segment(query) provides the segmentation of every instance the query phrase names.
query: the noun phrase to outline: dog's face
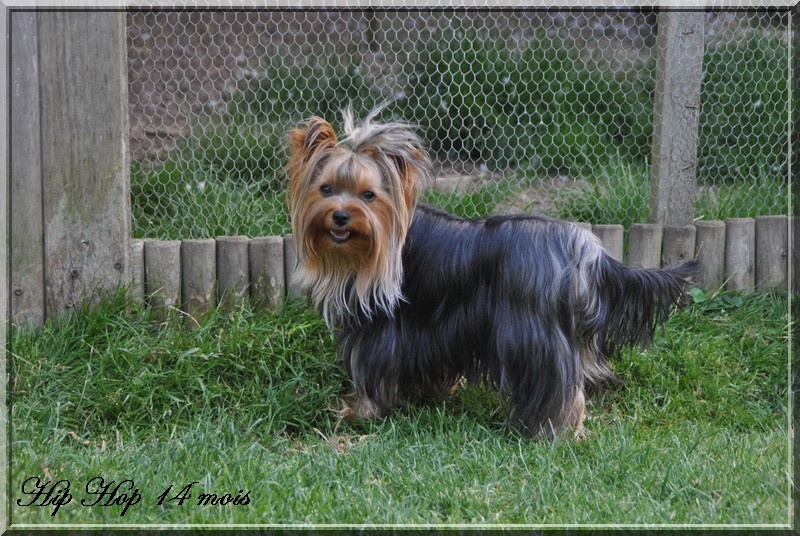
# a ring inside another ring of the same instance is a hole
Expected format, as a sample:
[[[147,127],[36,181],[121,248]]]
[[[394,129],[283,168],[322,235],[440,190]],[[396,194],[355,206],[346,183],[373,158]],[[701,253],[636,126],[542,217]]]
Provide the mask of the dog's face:
[[[380,171],[370,158],[347,151],[333,151],[320,163],[302,190],[297,193],[297,205],[293,209],[293,221],[298,225],[294,235],[301,240],[304,259],[312,264],[327,261],[351,266],[357,270],[362,270],[374,259],[379,256],[379,247],[392,236],[395,219],[407,217],[396,214],[397,209],[407,213],[412,209],[408,206],[397,208],[390,189]]]
[[[391,307],[399,299],[402,268],[401,252],[417,200],[420,181],[429,174],[430,164],[418,138],[408,126],[396,123],[370,125],[369,120],[356,128],[346,113],[345,118],[345,138],[339,142],[331,125],[321,118],[312,117],[304,127],[291,130],[288,169],[290,210],[293,234],[298,257],[298,280],[301,286],[318,293],[320,305],[335,293],[341,294],[344,284],[355,276],[355,290],[364,308],[372,297],[382,307]]]

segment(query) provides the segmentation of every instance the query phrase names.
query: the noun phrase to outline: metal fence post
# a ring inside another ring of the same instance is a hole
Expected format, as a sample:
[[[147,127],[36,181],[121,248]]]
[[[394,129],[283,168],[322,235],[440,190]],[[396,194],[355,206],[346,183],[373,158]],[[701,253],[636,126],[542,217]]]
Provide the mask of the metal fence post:
[[[665,11],[658,14],[657,56],[653,140],[651,163],[650,222],[665,225],[687,225],[692,223],[696,185],[697,145],[702,71],[704,20],[704,12]]]

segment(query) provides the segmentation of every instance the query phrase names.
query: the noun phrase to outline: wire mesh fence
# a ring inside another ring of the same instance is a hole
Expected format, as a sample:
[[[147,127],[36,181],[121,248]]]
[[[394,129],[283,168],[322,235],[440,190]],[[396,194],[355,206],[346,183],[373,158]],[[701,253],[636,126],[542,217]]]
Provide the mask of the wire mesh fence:
[[[188,12],[136,11],[128,14],[128,62],[130,89],[133,230],[136,237],[197,238],[236,234],[259,236],[289,232],[285,190],[286,131],[313,113],[341,126],[340,110],[349,104],[362,116],[381,103],[393,101],[379,117],[384,120],[401,119],[417,125],[435,162],[436,180],[425,190],[424,200],[468,217],[498,212],[530,212],[592,223],[630,224],[649,220],[650,170],[658,25],[652,11],[441,10]],[[790,34],[787,12],[706,12],[700,105],[694,218],[710,219],[787,213]]]

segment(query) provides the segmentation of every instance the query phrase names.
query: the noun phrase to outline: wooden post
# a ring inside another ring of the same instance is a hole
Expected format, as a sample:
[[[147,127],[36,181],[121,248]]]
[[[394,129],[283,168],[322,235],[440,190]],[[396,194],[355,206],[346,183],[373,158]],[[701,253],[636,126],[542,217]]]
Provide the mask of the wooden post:
[[[144,240],[145,273],[145,290],[149,303],[156,311],[157,316],[161,321],[165,321],[177,311],[180,303],[181,281],[180,255],[181,241]]]
[[[699,11],[663,11],[658,14],[656,81],[651,176],[650,222],[665,225],[690,225],[693,219],[694,195],[696,187],[697,144],[703,50],[704,12]]]
[[[632,224],[629,234],[629,238],[628,265],[641,268],[659,268],[661,265],[661,255],[663,230],[660,224]]]
[[[592,231],[600,240],[603,246],[610,255],[617,260],[621,261],[623,257],[624,229],[622,225],[612,224],[597,224],[592,227]]]
[[[116,11],[39,11],[37,17],[41,165],[45,317],[51,318],[82,303],[91,303],[130,280],[130,209],[129,164],[127,150],[128,118],[127,58],[125,12]]]
[[[728,290],[738,290],[749,293],[754,287],[754,261],[755,239],[755,221],[751,218],[729,218],[726,222],[725,259],[725,272],[728,279],[727,286]]]
[[[38,33],[37,16],[35,12],[17,12],[10,18],[13,41],[11,49],[11,138],[13,142],[11,146],[11,283],[12,318],[16,325],[38,325],[44,320],[44,277],[41,155],[39,110]]]
[[[760,288],[771,288],[786,289],[788,280],[788,216],[760,216],[755,218],[755,287]]]
[[[674,266],[693,259],[694,257],[696,230],[694,225],[671,226],[664,227],[662,251],[662,267]]]
[[[181,242],[181,279],[183,311],[188,315],[187,324],[191,327],[199,327],[201,320],[212,311],[216,304],[216,285],[217,281],[216,264],[216,244],[214,239],[188,239]]]
[[[285,293],[284,256],[284,250],[283,239],[278,236],[250,239],[250,249],[251,301],[258,310],[269,309],[277,309]]]
[[[700,269],[695,282],[698,287],[708,292],[715,292],[721,287],[724,281],[725,259],[725,241],[726,227],[723,221],[699,221],[695,223],[696,233],[696,240],[695,255],[700,265]]]
[[[219,294],[219,302],[222,309],[229,311],[235,306],[240,304],[246,299],[250,281],[249,274],[249,238],[242,236],[217,237],[217,274]]]

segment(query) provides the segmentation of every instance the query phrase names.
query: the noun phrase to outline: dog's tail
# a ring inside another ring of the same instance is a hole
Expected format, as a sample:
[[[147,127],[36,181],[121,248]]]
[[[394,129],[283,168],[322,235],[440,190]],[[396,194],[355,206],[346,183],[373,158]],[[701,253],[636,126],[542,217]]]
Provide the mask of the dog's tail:
[[[603,253],[598,263],[597,291],[599,298],[595,303],[597,308],[591,322],[600,354],[607,359],[614,355],[620,348],[648,345],[652,340],[656,328],[665,324],[672,308],[684,306],[688,299],[687,291],[700,266],[695,260],[665,269],[643,269],[630,267]]]

